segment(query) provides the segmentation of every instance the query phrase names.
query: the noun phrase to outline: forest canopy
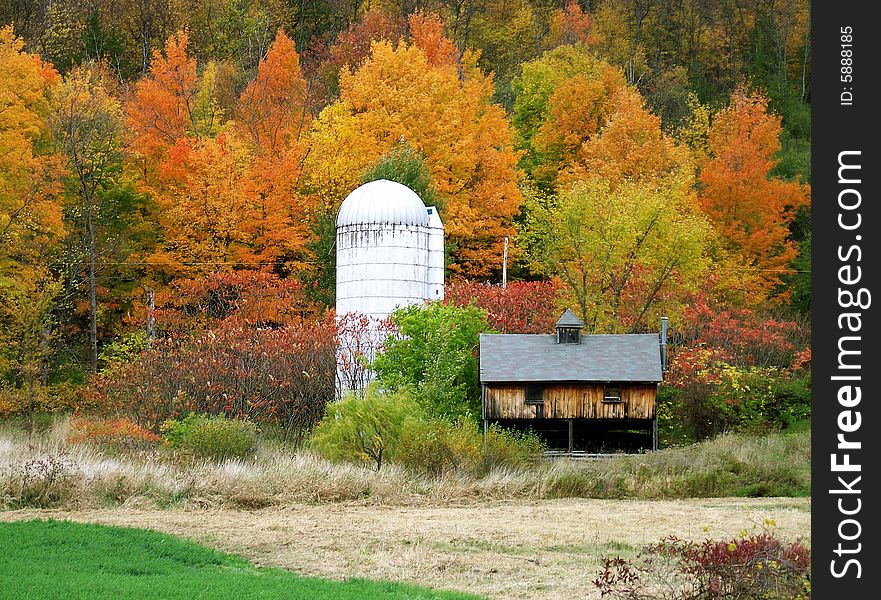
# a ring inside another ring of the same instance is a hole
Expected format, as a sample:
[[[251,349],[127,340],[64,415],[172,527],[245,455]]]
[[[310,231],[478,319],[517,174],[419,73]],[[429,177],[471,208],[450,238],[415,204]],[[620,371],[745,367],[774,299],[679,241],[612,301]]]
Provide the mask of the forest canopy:
[[[536,0],[258,2],[254,0],[146,0],[137,2],[18,0],[0,4],[0,387],[6,390],[62,389],[112,367],[133,336],[162,336],[162,310],[178,315],[181,285],[239,275],[250,281],[265,276],[296,291],[299,319],[321,314],[334,303],[334,214],[347,194],[371,176],[401,177],[432,197],[447,228],[448,282],[499,284],[506,238],[510,242],[508,272],[511,281],[544,282],[596,332],[654,331],[660,314],[686,322],[698,307],[798,320],[810,309],[810,30],[808,1],[685,0],[679,3]]]

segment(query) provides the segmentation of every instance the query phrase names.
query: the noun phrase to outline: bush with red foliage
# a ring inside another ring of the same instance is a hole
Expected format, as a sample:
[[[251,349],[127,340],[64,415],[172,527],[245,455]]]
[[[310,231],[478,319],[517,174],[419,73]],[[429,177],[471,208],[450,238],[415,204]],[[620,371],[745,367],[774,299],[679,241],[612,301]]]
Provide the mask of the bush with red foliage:
[[[325,404],[334,397],[336,326],[332,312],[324,312],[307,300],[299,282],[282,280],[271,273],[253,272],[216,273],[200,279],[177,282],[170,291],[158,296],[154,312],[156,336],[147,348],[130,362],[114,366],[96,379],[93,390],[93,401],[104,414],[125,415],[154,431],[162,421],[192,412],[280,424],[287,437],[300,435],[323,415]]]
[[[631,561],[620,557],[603,557],[603,567],[594,582],[603,597],[609,596],[631,600],[666,599],[673,600],[736,600],[747,598],[805,599],[810,597],[810,576],[811,552],[801,541],[783,542],[768,531],[725,541],[707,540],[701,543],[686,541],[671,537],[647,548],[645,552]]]
[[[810,331],[807,324],[761,315],[749,309],[740,309],[714,304],[704,295],[700,295],[685,309],[680,322],[674,324],[676,334],[671,341],[669,367],[666,381],[676,387],[683,387],[696,380],[706,383],[715,383],[716,371],[713,366],[724,363],[739,367],[778,367],[785,370],[795,370],[810,365]]]
[[[490,328],[502,333],[548,334],[553,333],[555,323],[559,317],[562,287],[558,282],[552,281],[524,282],[513,282],[504,287],[482,283],[463,281],[447,285],[444,303],[462,307],[472,304],[487,311]]]
[[[193,336],[170,336],[158,340],[136,359],[113,370],[98,380],[95,388],[96,404],[109,412],[128,415],[146,427],[155,430],[164,420],[191,413],[215,415],[281,424],[287,436],[297,435],[309,427],[323,415],[325,404],[334,397],[335,357],[335,328],[332,314],[322,318],[274,329],[249,326],[235,320],[228,320],[216,327]]]
[[[100,420],[89,419],[81,417],[73,417],[70,421],[71,430],[66,441],[72,444],[87,443],[117,449],[143,449],[156,445],[162,440],[161,436],[144,428],[127,418]]]
[[[670,339],[668,369],[658,396],[659,429],[663,443],[690,443],[729,429],[756,431],[787,427],[810,416],[810,331],[807,324],[759,314],[749,309],[740,309],[710,301],[705,293],[696,297],[672,326],[673,334]]]

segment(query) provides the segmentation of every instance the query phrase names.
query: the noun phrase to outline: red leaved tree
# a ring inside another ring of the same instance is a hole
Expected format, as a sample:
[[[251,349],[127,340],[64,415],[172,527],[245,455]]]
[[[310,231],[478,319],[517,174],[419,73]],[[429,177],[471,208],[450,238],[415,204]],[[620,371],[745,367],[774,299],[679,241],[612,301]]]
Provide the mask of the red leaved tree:
[[[561,309],[562,285],[555,281],[523,282],[513,282],[504,287],[481,283],[463,281],[448,285],[445,294],[445,303],[463,307],[472,304],[487,311],[489,323],[493,329],[503,333],[552,333]]]

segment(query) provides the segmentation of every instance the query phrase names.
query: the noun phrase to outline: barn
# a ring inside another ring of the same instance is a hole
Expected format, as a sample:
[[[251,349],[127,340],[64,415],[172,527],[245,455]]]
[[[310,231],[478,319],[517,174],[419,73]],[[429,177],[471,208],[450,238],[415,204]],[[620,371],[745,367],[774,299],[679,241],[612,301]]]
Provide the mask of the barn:
[[[494,423],[510,428],[532,430],[544,440],[549,449],[568,452],[634,451],[657,448],[657,387],[663,376],[663,343],[667,320],[662,320],[662,334],[583,334],[584,325],[572,311],[567,309],[557,322],[554,334],[481,334],[479,342],[480,376],[484,430]]]

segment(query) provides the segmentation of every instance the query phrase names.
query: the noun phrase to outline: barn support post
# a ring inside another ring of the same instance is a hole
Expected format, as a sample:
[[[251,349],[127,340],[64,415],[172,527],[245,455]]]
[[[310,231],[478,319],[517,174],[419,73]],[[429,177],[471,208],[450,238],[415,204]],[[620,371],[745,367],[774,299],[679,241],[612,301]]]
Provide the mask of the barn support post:
[[[571,454],[574,448],[574,420],[570,419],[568,421],[568,452]]]
[[[482,410],[483,432],[483,439],[484,445],[486,444],[488,431],[488,424],[485,397],[486,399],[486,386],[481,384],[481,406]]]
[[[652,420],[652,451],[657,451],[659,443],[658,436],[658,430],[657,417]]]

